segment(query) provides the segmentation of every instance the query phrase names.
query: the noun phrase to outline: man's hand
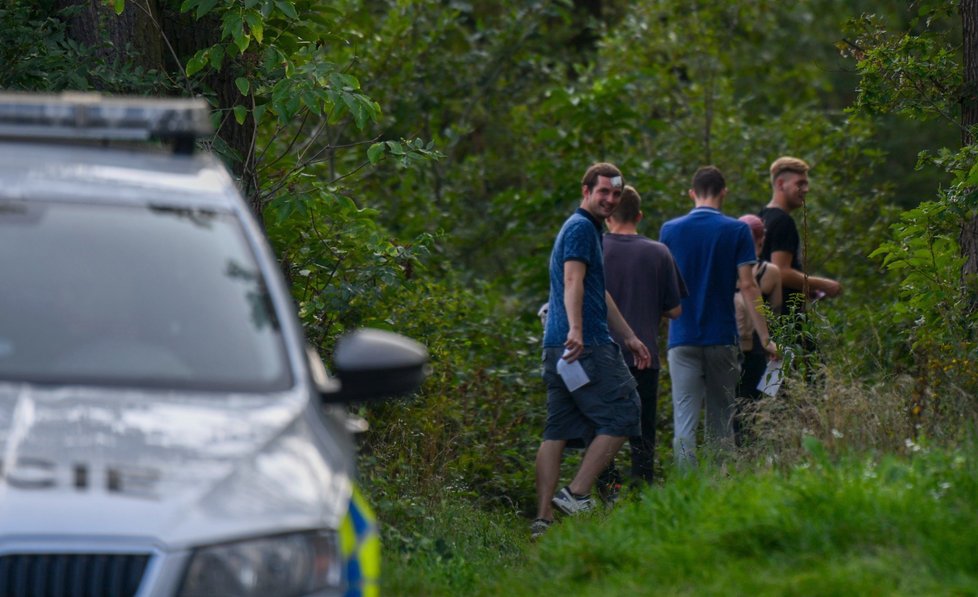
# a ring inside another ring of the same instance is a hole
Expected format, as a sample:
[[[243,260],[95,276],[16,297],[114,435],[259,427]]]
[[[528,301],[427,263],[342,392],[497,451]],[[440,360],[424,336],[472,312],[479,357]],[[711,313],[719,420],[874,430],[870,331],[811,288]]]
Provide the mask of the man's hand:
[[[839,296],[842,291],[842,287],[840,283],[834,280],[826,279],[824,283],[821,288],[829,298],[833,298]]]
[[[578,329],[576,330],[572,328],[568,333],[567,338],[564,344],[565,348],[565,353],[562,358],[569,363],[575,361],[581,354],[584,348],[582,331]]]
[[[769,360],[774,360],[780,358],[779,349],[777,345],[773,340],[769,338],[767,342],[763,347],[766,353]]]
[[[651,365],[651,354],[647,347],[638,337],[634,335],[624,341],[625,346],[632,352],[636,369],[648,369]]]

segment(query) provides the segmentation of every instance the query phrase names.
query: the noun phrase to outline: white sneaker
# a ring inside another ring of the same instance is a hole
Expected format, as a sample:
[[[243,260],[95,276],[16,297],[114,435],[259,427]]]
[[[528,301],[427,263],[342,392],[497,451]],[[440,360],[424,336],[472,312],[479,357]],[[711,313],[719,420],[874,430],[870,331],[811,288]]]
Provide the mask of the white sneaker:
[[[567,515],[574,515],[581,512],[586,512],[595,508],[595,502],[590,496],[582,498],[574,496],[567,485],[559,491],[558,491],[552,499],[552,504],[562,512]]]

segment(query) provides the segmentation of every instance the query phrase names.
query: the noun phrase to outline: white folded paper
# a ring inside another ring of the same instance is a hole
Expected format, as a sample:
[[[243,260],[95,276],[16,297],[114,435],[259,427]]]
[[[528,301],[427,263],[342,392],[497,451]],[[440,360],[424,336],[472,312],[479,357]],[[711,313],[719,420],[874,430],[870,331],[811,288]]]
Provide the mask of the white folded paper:
[[[583,386],[589,382],[589,378],[578,360],[569,363],[561,357],[557,364],[557,371],[563,380],[569,391],[573,391]]]
[[[783,360],[778,359],[768,361],[767,366],[757,385],[757,389],[769,396],[774,397],[777,393],[782,383],[783,377]]]

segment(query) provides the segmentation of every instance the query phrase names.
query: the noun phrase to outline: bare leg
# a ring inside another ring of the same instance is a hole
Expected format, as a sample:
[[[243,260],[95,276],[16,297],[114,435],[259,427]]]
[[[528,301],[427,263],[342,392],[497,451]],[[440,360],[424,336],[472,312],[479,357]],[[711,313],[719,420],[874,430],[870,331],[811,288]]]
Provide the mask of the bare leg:
[[[561,440],[544,440],[539,447],[536,459],[536,488],[538,500],[538,506],[537,517],[548,520],[553,520],[553,511],[551,500],[554,495],[559,478],[561,457],[567,441]]]
[[[607,467],[611,460],[628,438],[624,437],[601,435],[597,435],[589,445],[577,474],[569,487],[572,493],[582,495],[589,494],[598,475]]]

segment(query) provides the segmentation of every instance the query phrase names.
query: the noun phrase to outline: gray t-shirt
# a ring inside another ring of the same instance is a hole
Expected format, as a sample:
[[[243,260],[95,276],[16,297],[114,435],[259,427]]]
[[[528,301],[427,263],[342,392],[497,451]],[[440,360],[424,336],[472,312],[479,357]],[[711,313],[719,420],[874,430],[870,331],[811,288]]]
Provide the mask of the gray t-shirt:
[[[649,349],[652,355],[652,368],[659,368],[658,331],[662,313],[679,305],[681,300],[688,292],[670,251],[664,244],[640,235],[606,233],[603,238],[605,274],[606,287],[628,324]],[[623,354],[628,365],[635,366],[630,351],[624,350]],[[621,338],[613,334],[614,341],[621,344]]]

